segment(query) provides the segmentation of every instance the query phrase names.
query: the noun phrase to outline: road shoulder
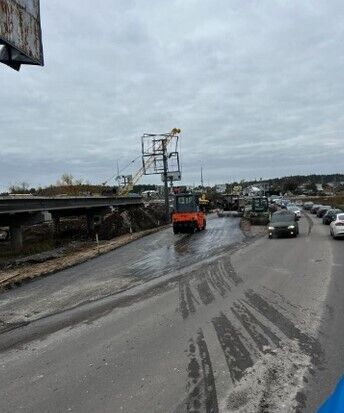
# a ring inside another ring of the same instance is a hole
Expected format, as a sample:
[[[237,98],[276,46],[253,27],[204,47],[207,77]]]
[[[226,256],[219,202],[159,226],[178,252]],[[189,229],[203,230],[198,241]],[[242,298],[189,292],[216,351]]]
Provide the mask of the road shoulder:
[[[119,248],[130,243],[146,236],[157,232],[168,227],[167,226],[160,227],[121,236],[115,238],[109,241],[103,241],[96,245],[96,243],[86,246],[80,250],[67,253],[61,257],[50,259],[46,261],[34,264],[29,262],[19,267],[12,269],[0,271],[0,293],[4,290],[20,286],[22,283],[31,281],[31,280],[57,273],[63,270],[80,264]]]

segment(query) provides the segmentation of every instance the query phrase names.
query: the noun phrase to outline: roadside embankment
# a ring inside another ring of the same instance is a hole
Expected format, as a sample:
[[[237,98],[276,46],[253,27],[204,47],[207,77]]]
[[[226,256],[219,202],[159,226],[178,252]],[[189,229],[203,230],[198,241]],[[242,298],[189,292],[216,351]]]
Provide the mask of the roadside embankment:
[[[248,219],[243,217],[240,222],[240,228],[244,234],[247,238],[253,238],[262,236],[266,235],[267,231],[267,229],[265,225],[252,225]]]
[[[4,256],[0,263],[0,290],[17,286],[24,282],[38,277],[45,276],[76,265],[118,248],[140,238],[158,231],[164,227],[164,210],[159,206],[152,207],[138,207],[119,212],[115,211],[105,217],[98,231],[100,240],[98,244],[93,240],[86,240],[82,219],[63,222],[62,234],[50,243],[46,242],[52,238],[52,228],[45,224],[27,229],[27,234],[30,238],[31,244],[44,242],[45,249],[33,254],[17,256]]]
[[[47,259],[42,262],[33,263],[29,261],[18,267],[0,271],[0,291],[5,289],[12,288],[19,285],[24,282],[40,277],[49,275],[70,267],[80,264],[91,259],[121,247],[129,243],[145,236],[156,232],[167,226],[160,227],[137,232],[132,234],[126,234],[118,237],[110,241],[101,241],[98,246],[94,243],[91,245],[87,244],[73,251],[66,252],[61,256],[52,259],[49,254]]]

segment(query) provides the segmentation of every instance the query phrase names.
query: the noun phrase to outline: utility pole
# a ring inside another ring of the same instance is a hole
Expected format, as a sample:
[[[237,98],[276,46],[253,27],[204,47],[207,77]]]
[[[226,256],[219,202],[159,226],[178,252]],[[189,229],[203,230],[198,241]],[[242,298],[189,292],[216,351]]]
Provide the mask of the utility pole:
[[[166,139],[162,139],[163,159],[163,168],[164,184],[164,188],[165,208],[165,219],[168,224],[170,221],[170,213],[169,200],[168,179],[168,168],[167,147],[167,143]]]
[[[204,187],[203,172],[203,167],[201,164],[201,184],[202,190]]]
[[[170,222],[169,188],[167,183],[171,180],[171,187],[174,180],[180,180],[181,176],[179,160],[179,154],[177,150],[177,146],[179,137],[180,129],[174,128],[171,132],[162,134],[150,134],[146,133],[141,137],[142,155],[142,173],[145,175],[149,175],[160,174],[164,187],[164,193],[165,215],[166,222]],[[175,150],[171,152],[168,148],[173,145],[171,143],[175,142]]]
[[[119,162],[117,159],[117,179],[119,179],[120,172],[119,167]]]

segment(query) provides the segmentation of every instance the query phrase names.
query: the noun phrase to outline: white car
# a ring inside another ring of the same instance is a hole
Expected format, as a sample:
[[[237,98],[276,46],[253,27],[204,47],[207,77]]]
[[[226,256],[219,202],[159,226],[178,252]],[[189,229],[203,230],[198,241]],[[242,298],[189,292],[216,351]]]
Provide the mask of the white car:
[[[337,213],[335,220],[331,222],[330,227],[330,232],[332,237],[335,238],[344,237],[344,213],[339,213],[338,215]]]
[[[301,209],[297,206],[294,204],[291,204],[287,205],[286,209],[289,211],[294,212],[295,215],[297,219],[300,219],[301,217]]]

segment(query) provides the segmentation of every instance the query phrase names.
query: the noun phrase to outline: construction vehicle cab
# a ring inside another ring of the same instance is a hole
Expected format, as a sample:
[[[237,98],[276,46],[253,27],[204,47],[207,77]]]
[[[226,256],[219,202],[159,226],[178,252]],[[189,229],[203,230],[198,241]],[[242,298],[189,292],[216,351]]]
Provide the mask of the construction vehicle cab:
[[[267,197],[263,196],[252,197],[251,211],[250,214],[250,220],[251,224],[258,225],[266,225],[269,221],[269,203]]]
[[[224,217],[228,216],[233,217],[233,216],[240,217],[244,215],[245,209],[245,199],[237,194],[221,194],[221,198],[218,201],[218,205],[221,209],[217,212],[219,217]]]
[[[210,202],[205,193],[202,193],[201,197],[200,195],[198,200],[199,202],[199,206],[201,211],[205,213],[209,212],[210,208]]]
[[[253,197],[252,200],[252,212],[260,213],[265,212],[267,212],[269,206],[267,197],[259,196],[261,197]]]
[[[175,234],[188,232],[193,233],[196,231],[204,230],[206,226],[206,218],[204,212],[200,212],[199,201],[198,196],[194,194],[183,193],[181,194],[175,194],[175,201],[174,210],[172,216],[173,231]]]

